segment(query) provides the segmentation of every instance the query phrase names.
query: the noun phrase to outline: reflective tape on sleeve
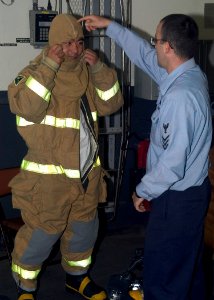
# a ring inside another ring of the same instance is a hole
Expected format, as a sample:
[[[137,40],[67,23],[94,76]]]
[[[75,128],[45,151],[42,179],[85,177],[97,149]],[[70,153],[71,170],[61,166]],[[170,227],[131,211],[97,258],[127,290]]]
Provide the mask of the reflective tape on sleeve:
[[[28,87],[30,89],[38,95],[44,100],[48,102],[50,100],[51,92],[36,80],[31,76],[27,79],[26,84]]]
[[[28,121],[21,117],[17,115],[16,118],[16,125],[19,126],[23,127],[31,125],[34,125],[35,123]]]
[[[28,279],[32,280],[37,278],[39,273],[42,270],[40,269],[32,271],[26,270],[17,265],[12,262],[12,271],[18,274],[24,279]]]
[[[96,89],[98,95],[102,100],[107,101],[111,98],[118,92],[119,88],[120,88],[119,83],[117,80],[113,87],[106,91],[103,91],[97,88]]]
[[[91,261],[91,256],[86,259],[78,261],[69,261],[64,258],[64,259],[67,264],[68,265],[72,267],[84,267],[82,268],[88,267],[91,263],[92,259]]]

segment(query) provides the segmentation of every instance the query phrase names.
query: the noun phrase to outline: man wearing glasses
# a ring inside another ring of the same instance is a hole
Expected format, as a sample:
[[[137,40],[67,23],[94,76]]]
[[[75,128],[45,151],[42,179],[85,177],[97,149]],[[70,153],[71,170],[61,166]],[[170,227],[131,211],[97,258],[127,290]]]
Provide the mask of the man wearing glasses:
[[[145,208],[143,203],[144,199],[151,201],[151,209],[149,222],[146,230],[143,277],[144,281],[144,300],[205,300],[205,295],[202,266],[203,234],[203,226],[210,198],[210,185],[208,177],[208,155],[211,143],[212,133],[212,124],[208,86],[206,77],[195,62],[194,57],[198,41],[198,26],[191,17],[181,14],[173,14],[167,16],[160,21],[157,27],[155,37],[151,39],[151,44],[126,28],[106,18],[95,16],[86,16],[78,21],[85,21],[86,28],[90,31],[99,28],[107,28],[106,34],[122,47],[132,62],[147,73],[159,85],[159,95],[156,109],[152,116],[152,125],[150,139],[150,146],[148,152],[146,173],[137,186],[132,198],[137,211],[144,212]]]

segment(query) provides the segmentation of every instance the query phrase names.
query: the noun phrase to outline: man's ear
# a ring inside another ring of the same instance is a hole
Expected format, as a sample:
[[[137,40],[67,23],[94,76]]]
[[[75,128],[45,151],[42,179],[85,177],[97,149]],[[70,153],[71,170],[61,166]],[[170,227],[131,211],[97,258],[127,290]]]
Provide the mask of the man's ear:
[[[167,40],[164,44],[164,47],[165,53],[169,53],[172,49],[168,41]]]

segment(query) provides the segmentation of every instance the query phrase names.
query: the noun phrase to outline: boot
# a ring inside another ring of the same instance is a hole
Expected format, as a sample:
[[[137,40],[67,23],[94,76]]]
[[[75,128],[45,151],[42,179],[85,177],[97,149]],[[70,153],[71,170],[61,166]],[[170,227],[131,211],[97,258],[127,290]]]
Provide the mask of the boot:
[[[18,293],[18,299],[16,300],[36,300],[35,296],[35,292],[31,292],[23,290],[24,289],[19,288]]]
[[[96,300],[102,300],[107,299],[107,295],[103,288],[99,287],[89,276],[88,274],[76,275],[74,275],[66,274],[66,290],[70,293],[77,293],[82,295],[85,299]]]

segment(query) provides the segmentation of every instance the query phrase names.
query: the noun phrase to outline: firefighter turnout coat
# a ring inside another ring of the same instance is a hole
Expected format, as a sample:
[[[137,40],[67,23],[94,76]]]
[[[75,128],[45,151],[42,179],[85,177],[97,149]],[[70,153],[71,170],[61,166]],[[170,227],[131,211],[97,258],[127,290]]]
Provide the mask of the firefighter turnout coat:
[[[18,232],[15,241],[12,270],[16,280],[24,289],[35,289],[37,276],[44,261],[49,255],[53,246],[57,240],[61,239],[62,264],[66,272],[73,274],[80,274],[86,272],[91,262],[91,255],[97,235],[98,228],[97,207],[99,201],[105,201],[106,195],[106,188],[103,173],[98,155],[98,117],[108,115],[117,111],[124,104],[115,70],[98,61],[94,66],[87,65],[82,56],[74,61],[66,60],[59,66],[47,56],[47,49],[43,49],[40,55],[33,60],[27,67],[23,69],[9,86],[8,91],[10,109],[16,116],[18,131],[26,143],[28,150],[21,164],[21,171],[10,183],[12,190],[14,207],[20,209],[25,224]],[[82,28],[73,16],[61,14],[53,20],[49,34],[49,46],[72,39],[76,40],[83,37]]]

